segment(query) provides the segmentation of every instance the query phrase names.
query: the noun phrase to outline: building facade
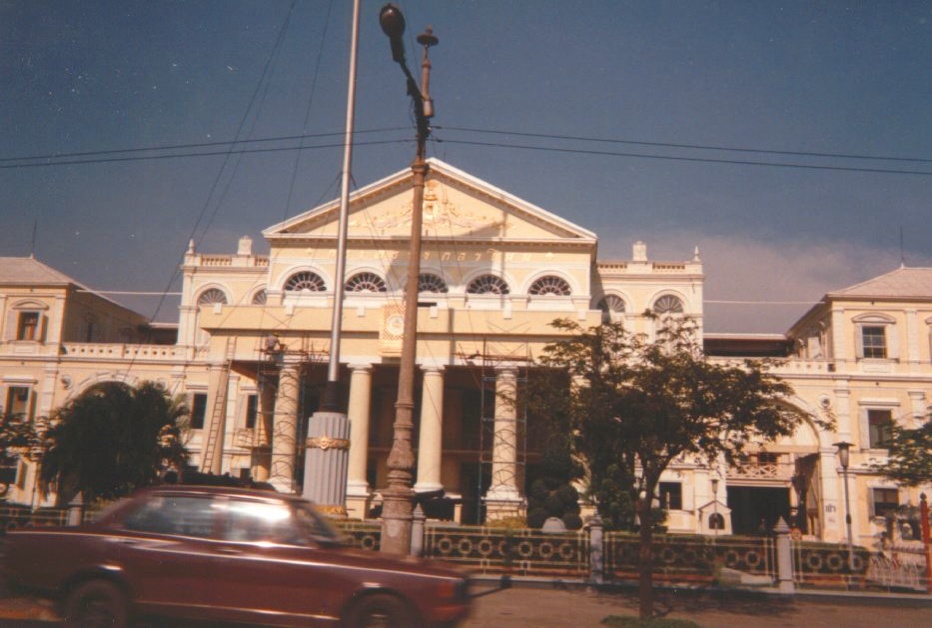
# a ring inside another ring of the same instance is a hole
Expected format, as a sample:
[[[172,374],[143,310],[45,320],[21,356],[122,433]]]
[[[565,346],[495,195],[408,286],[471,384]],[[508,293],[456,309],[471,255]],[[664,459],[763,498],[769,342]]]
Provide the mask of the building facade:
[[[299,492],[320,478],[305,470],[308,419],[318,408],[327,374],[335,289],[345,291],[339,373],[350,428],[345,451],[346,509],[353,518],[375,516],[386,477],[397,388],[412,206],[411,172],[402,171],[357,191],[350,200],[345,280],[336,277],[338,202],[329,203],[264,230],[270,254],[254,255],[251,239],[244,236],[233,254],[204,254],[191,245],[185,257],[178,326],[159,328],[31,258],[0,258],[0,387],[4,413],[26,413],[38,419],[99,383],[157,381],[173,394],[185,395],[193,413],[186,443],[199,470],[267,481],[280,490]],[[592,326],[609,317],[650,336],[655,322],[646,312],[692,316],[702,328],[704,274],[697,250],[687,261],[651,261],[644,243],[635,243],[629,260],[598,260],[597,235],[437,160],[431,160],[425,196],[418,321],[415,421],[416,492],[445,494],[457,506],[451,516],[464,523],[524,512],[524,488],[540,460],[533,420],[520,405],[501,402],[525,384],[544,345],[559,336],[550,323],[559,316]],[[871,282],[827,295],[784,336],[708,335],[707,351],[716,361],[768,355],[797,392],[788,402],[809,416],[835,421],[833,432],[806,421],[791,438],[755,448],[749,465],[712,469],[682,461],[663,478],[660,496],[672,531],[708,533],[753,532],[783,516],[810,537],[834,541],[845,537],[843,489],[835,442],[854,442],[848,477],[856,541],[868,545],[885,525],[883,515],[917,496],[880,479],[869,463],[884,460],[885,420],[913,425],[924,419],[932,377],[932,270],[902,269]],[[40,505],[34,478],[41,460],[25,456],[9,474],[6,500]]]

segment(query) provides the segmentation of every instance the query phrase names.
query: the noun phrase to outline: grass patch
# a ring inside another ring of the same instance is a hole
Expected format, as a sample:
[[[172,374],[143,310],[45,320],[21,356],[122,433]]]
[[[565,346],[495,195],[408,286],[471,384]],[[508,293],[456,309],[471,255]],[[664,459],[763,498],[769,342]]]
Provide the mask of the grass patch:
[[[701,628],[700,625],[690,620],[669,618],[656,618],[643,620],[635,616],[623,616],[611,615],[604,618],[600,623],[611,628]]]

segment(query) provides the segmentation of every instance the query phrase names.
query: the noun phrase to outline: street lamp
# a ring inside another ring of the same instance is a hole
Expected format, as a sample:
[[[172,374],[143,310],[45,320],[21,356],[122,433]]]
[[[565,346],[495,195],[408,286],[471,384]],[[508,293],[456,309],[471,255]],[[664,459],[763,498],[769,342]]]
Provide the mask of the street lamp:
[[[854,569],[853,536],[852,533],[852,519],[850,509],[848,482],[848,469],[850,461],[850,448],[852,444],[845,441],[841,441],[832,445],[836,447],[840,463],[842,467],[843,475],[845,506],[845,517],[847,533],[848,551],[848,560],[849,570],[853,575]]]
[[[419,283],[419,263],[421,251],[423,196],[428,167],[425,158],[425,144],[431,130],[428,121],[434,114],[429,92],[430,63],[428,49],[439,42],[430,28],[416,38],[423,48],[421,88],[406,65],[404,45],[402,38],[405,28],[405,20],[399,8],[392,4],[386,4],[380,11],[379,19],[382,30],[390,39],[393,61],[399,64],[407,80],[407,92],[414,104],[417,146],[415,158],[411,166],[413,177],[413,198],[411,232],[408,262],[408,272],[404,295],[404,320],[398,389],[393,428],[393,444],[388,457],[387,487],[383,494],[381,551],[406,555],[410,552],[413,502],[413,473],[414,459],[412,447],[417,320],[417,302]]]
[[[715,536],[718,536],[720,527],[718,510],[717,505],[718,505],[717,492],[719,482],[719,478],[711,478],[711,486],[713,494],[713,518],[714,526],[712,526],[715,531]]]

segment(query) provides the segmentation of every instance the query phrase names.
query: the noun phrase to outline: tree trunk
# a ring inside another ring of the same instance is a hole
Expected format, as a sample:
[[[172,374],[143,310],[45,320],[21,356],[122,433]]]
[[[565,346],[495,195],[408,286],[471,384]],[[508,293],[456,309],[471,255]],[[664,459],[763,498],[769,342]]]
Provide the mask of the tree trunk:
[[[650,508],[651,500],[647,498],[639,498],[637,504],[637,508],[640,524],[639,571],[639,615],[642,620],[653,618],[652,560],[652,529],[650,515]]]

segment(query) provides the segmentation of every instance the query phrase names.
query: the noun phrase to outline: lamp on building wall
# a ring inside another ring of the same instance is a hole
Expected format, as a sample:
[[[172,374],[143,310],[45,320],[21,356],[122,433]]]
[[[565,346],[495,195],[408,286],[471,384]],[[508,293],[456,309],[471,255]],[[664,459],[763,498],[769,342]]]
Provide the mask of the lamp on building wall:
[[[405,28],[405,19],[399,8],[392,4],[386,4],[380,11],[379,19],[382,30],[390,39],[393,61],[399,64],[406,78],[408,94],[413,101],[416,126],[416,155],[411,167],[413,176],[413,198],[410,242],[404,300],[404,324],[400,361],[398,391],[393,428],[393,444],[388,457],[387,487],[383,493],[383,527],[380,547],[385,552],[408,554],[410,550],[413,507],[413,475],[414,459],[412,447],[414,394],[419,276],[421,248],[423,197],[428,167],[425,157],[426,140],[430,134],[429,120],[433,115],[433,107],[429,92],[430,63],[428,53],[430,47],[437,45],[438,40],[429,27],[416,40],[423,47],[421,84],[420,88],[406,63],[403,36]]]
[[[844,495],[845,503],[845,517],[847,533],[848,551],[848,563],[850,572],[854,573],[854,558],[853,545],[852,520],[850,506],[848,483],[848,470],[850,462],[850,449],[852,444],[845,441],[841,441],[832,445],[836,447],[843,474]]]

